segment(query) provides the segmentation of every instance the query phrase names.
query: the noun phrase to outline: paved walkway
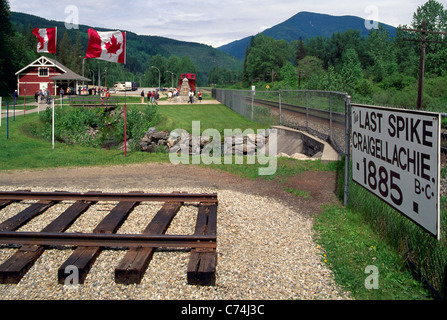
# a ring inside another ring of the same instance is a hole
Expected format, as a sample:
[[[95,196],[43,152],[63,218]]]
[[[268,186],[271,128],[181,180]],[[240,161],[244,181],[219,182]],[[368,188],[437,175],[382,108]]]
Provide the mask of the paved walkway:
[[[36,112],[45,110],[46,106],[46,104],[40,104],[40,108],[38,110],[36,101],[31,103],[27,103],[26,105],[27,107],[31,106],[35,106],[35,108],[30,110],[26,110],[26,111],[25,115],[31,113],[36,113]],[[15,106],[15,116],[23,116],[24,113],[23,104],[21,104]],[[2,101],[1,112],[1,118],[6,118],[7,116],[7,110],[6,103]],[[14,108],[10,104],[9,109],[9,116],[11,119],[14,115]]]
[[[25,117],[26,114],[35,113],[45,110],[47,105],[45,103],[41,103],[39,109],[36,102],[26,103],[27,106],[35,106],[35,108],[30,110],[26,110]],[[164,100],[158,102],[158,106],[175,105],[187,105],[190,103],[182,103],[171,101]],[[197,99],[194,104],[198,105],[202,104],[207,105],[221,104],[218,100],[202,100],[202,102],[198,102]],[[15,110],[15,116],[23,116],[24,112],[23,108],[23,104],[19,104],[21,105],[16,105]],[[5,104],[3,101],[1,109],[1,118],[7,118],[7,109]],[[11,105],[9,108],[9,118],[13,117],[14,110]],[[129,103],[127,104],[136,105],[140,104],[145,106],[147,103],[142,104],[140,103]],[[119,103],[119,105],[124,105],[124,103]]]

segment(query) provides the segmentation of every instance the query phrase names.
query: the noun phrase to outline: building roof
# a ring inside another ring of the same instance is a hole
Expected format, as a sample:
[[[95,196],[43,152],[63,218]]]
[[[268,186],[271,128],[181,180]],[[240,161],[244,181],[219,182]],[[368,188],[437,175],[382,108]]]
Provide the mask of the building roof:
[[[36,60],[22,69],[15,74],[18,75],[28,68],[31,67],[55,67],[60,70],[63,74],[56,76],[50,78],[50,80],[70,80],[87,81],[91,81],[91,80],[76,73],[68,68],[57,61],[53,59],[43,56],[42,56]]]

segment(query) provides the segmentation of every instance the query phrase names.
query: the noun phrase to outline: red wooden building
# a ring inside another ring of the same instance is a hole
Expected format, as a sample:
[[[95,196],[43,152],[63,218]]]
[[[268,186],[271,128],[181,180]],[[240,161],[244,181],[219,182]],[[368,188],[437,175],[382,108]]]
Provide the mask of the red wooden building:
[[[16,73],[17,79],[17,89],[20,96],[34,96],[36,91],[49,89],[51,94],[54,95],[58,95],[61,87],[66,94],[69,87],[78,92],[77,88],[81,86],[86,82],[90,82],[91,80],[82,76],[77,74],[55,60],[44,56],[42,56]]]

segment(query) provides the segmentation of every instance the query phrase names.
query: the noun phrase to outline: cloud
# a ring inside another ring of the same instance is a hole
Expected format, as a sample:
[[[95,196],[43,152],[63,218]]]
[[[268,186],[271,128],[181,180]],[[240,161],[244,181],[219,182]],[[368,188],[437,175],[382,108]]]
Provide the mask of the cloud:
[[[67,1],[45,0],[33,1],[9,0],[11,10],[37,15],[52,20],[65,21],[66,17],[65,8],[69,5],[76,5],[79,9],[79,24],[130,31],[143,35],[154,35],[167,37],[180,40],[204,43],[214,46],[219,46],[255,34],[282,22],[301,11],[307,11],[335,15],[353,15],[368,19],[371,13],[365,11],[368,6],[376,6],[378,21],[397,26],[401,24],[410,24],[414,11],[426,1],[420,0],[400,0],[388,1],[382,0],[376,1],[364,0],[344,2],[332,0],[313,1],[267,0],[190,0],[186,2],[177,0],[159,1],[133,0],[129,1],[115,0],[87,0]]]

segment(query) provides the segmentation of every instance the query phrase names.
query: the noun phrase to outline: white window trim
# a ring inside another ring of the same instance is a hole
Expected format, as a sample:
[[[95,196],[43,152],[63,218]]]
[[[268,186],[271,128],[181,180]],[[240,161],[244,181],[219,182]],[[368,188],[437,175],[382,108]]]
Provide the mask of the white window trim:
[[[38,76],[41,77],[48,77],[49,75],[49,68],[47,67],[39,67],[38,70]],[[47,70],[47,74],[45,75],[41,75],[40,70],[41,70],[43,69]]]

